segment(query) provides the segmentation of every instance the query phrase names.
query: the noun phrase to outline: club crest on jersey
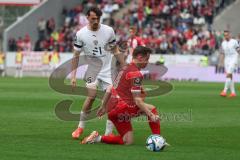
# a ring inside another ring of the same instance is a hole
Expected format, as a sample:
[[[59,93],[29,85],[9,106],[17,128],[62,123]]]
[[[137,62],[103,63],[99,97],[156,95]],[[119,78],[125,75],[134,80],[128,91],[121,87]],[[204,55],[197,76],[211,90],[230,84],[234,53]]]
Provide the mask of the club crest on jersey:
[[[141,85],[141,78],[135,78],[134,81],[134,85],[137,86]]]
[[[99,41],[95,40],[92,42],[96,45],[99,43],[97,42]]]

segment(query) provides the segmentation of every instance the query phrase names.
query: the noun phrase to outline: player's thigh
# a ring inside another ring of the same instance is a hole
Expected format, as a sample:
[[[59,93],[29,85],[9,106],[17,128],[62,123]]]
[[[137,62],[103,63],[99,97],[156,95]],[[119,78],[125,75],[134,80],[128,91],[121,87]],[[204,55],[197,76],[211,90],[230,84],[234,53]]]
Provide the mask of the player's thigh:
[[[233,74],[235,69],[237,68],[237,62],[233,61],[228,62],[225,66],[225,70],[227,71],[224,71],[228,74]]]
[[[102,66],[101,62],[102,64],[102,61],[100,59],[87,56],[83,56],[82,58],[84,59],[85,63],[89,64],[88,65],[87,71],[85,72],[84,79],[84,80],[87,81],[85,82],[90,84],[96,82],[98,78],[99,73],[101,70]]]
[[[113,84],[109,82],[112,82],[110,80],[98,79],[98,83],[99,81],[98,85],[98,89],[102,91],[107,91],[105,90],[109,89],[107,88]]]
[[[107,113],[108,113],[114,109],[114,107],[115,109],[118,103],[118,98],[113,95],[111,95],[111,96],[106,105],[107,105]]]
[[[126,108],[124,107],[126,106],[120,106],[118,105],[108,113],[108,119],[112,121],[117,130],[119,134],[123,137],[127,132],[132,131],[131,116],[131,114],[127,112]]]
[[[87,95],[89,97],[93,99],[96,97],[98,85],[99,83],[98,79],[94,80],[96,81],[92,81],[90,80],[86,81]]]

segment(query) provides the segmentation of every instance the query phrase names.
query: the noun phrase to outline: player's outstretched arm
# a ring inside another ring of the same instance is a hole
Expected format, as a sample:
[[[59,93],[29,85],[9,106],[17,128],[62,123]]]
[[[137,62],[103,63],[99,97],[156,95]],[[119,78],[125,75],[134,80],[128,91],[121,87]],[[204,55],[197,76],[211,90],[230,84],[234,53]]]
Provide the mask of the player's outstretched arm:
[[[71,81],[72,87],[76,87],[76,74],[79,60],[80,52],[75,50],[74,53],[72,61],[72,68]]]
[[[144,102],[143,98],[142,98],[140,93],[133,93],[133,97],[136,104],[140,109],[140,110],[146,114],[152,121],[156,121],[159,120],[159,116],[154,114],[151,112],[152,107],[153,106]]]
[[[110,47],[111,49],[112,54],[114,55],[120,64],[120,67],[123,68],[126,64],[126,54],[125,54],[128,50],[128,46],[127,41],[121,41],[119,42],[117,43],[119,44],[115,44]]]
[[[120,67],[123,68],[126,64],[125,59],[125,55],[121,52],[120,51],[118,46],[115,46],[113,50],[112,51],[113,55],[115,56],[117,60],[120,64]]]
[[[97,112],[97,116],[100,117],[104,115],[107,111],[107,104],[111,96],[112,85],[111,85],[109,86],[108,86],[103,98],[102,101],[101,105]]]

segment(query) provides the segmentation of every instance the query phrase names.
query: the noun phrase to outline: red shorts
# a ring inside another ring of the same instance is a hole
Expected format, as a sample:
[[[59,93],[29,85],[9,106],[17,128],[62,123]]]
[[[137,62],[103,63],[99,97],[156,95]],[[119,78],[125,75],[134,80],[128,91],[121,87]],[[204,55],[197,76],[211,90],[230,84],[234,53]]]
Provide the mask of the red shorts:
[[[117,130],[122,137],[129,131],[132,131],[131,118],[140,116],[142,112],[140,110],[136,105],[133,105],[131,106],[122,101],[119,101],[119,102],[114,105],[116,106],[112,106],[108,105],[113,109],[109,112],[108,111],[108,116],[109,120],[111,120],[115,126]]]

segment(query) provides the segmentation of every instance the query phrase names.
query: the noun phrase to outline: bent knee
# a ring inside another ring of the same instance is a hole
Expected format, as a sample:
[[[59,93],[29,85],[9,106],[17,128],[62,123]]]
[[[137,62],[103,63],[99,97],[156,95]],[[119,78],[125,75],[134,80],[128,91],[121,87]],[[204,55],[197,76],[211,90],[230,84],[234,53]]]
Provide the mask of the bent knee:
[[[106,89],[106,92],[110,93],[112,89],[113,85],[109,85]]]
[[[134,132],[130,131],[126,133],[123,138],[123,141],[125,145],[130,145],[134,143],[133,133]]]
[[[130,145],[134,143],[134,141],[135,140],[132,139],[124,141],[124,145]]]

